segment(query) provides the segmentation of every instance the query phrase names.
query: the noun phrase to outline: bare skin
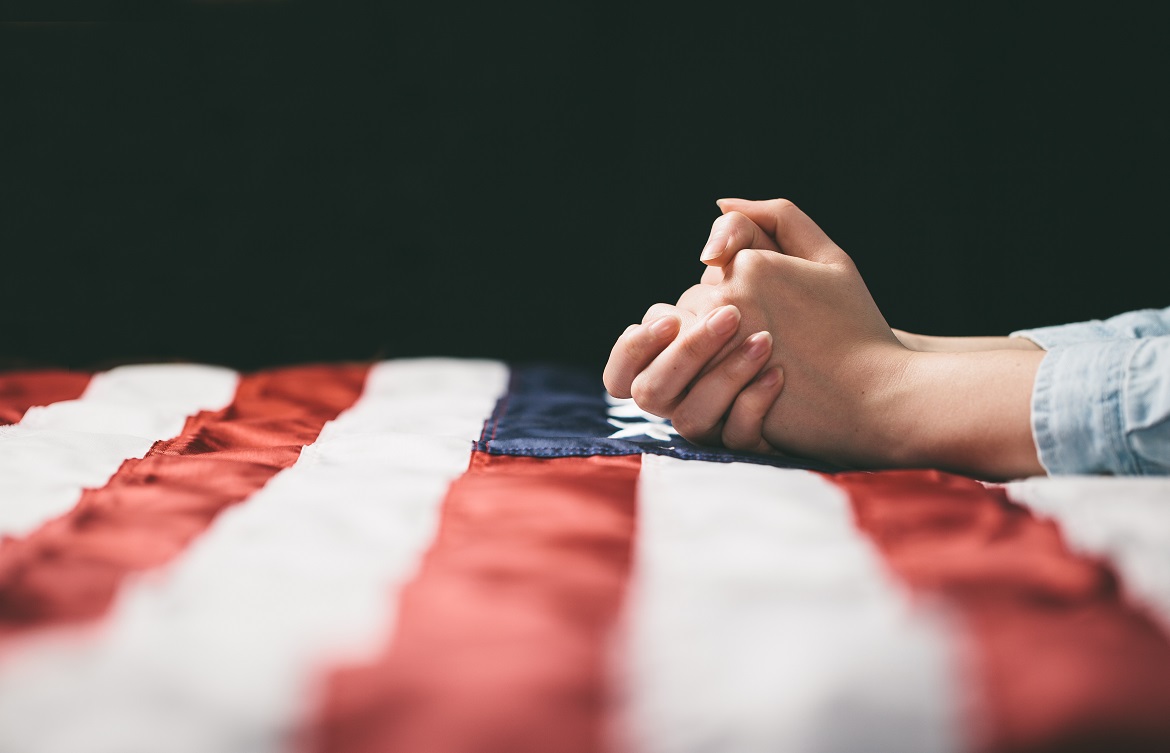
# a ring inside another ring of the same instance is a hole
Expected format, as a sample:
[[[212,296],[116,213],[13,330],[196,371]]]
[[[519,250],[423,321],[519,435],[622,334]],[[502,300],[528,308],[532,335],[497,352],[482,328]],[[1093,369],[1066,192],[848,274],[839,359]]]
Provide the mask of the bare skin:
[[[765,368],[772,353],[772,335],[765,331],[755,333],[730,352],[703,370],[728,344],[741,325],[739,311],[732,305],[715,310],[701,321],[687,312],[668,311],[659,317],[652,308],[641,325],[631,325],[616,342],[604,378],[607,388],[614,397],[634,397],[645,410],[648,397],[641,392],[644,385],[657,384],[660,391],[675,395],[666,403],[657,403],[659,415],[669,416],[680,434],[697,443],[758,452],[776,452],[763,437],[763,418],[783,389],[783,370],[775,366]],[[691,326],[680,336],[680,328],[684,315]],[[651,372],[639,379],[639,370]]]
[[[976,352],[994,350],[1042,350],[1039,346],[1027,339],[1015,337],[989,336],[963,337],[944,337],[915,334],[895,329],[894,334],[907,348],[921,352]]]
[[[862,468],[939,467],[988,478],[1011,478],[1042,473],[1030,431],[1030,392],[1043,352],[1030,342],[1011,338],[936,338],[893,331],[881,315],[851,259],[791,202],[725,200],[702,257],[710,265],[701,283],[686,291],[675,305],[652,305],[641,325],[632,325],[615,344],[603,379],[614,396],[632,396],[643,409],[671,418],[681,435],[692,440],[760,451],[771,449]],[[759,355],[762,332],[771,335],[767,358]],[[750,333],[758,347],[744,346]]]

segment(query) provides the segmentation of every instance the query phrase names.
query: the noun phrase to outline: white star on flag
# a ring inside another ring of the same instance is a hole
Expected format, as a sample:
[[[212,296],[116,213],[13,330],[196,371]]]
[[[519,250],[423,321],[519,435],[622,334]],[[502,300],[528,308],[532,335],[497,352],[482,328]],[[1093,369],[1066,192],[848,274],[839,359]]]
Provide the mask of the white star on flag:
[[[678,432],[663,418],[641,410],[632,399],[618,399],[606,394],[606,400],[610,407],[606,410],[609,416],[608,422],[619,429],[608,438],[621,439],[644,436],[658,441],[669,442],[673,436],[677,436]],[[622,421],[617,419],[636,419],[633,421]]]

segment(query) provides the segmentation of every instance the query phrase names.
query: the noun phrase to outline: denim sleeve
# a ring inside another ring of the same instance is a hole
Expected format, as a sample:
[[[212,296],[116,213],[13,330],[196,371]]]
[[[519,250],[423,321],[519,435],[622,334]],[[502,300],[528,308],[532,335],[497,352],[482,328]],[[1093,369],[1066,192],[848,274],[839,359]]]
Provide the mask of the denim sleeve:
[[[1011,337],[1022,337],[1030,340],[1046,350],[1059,346],[1106,340],[1133,339],[1166,335],[1170,335],[1170,307],[1163,309],[1146,309],[1123,313],[1105,320],[1094,320],[1078,323],[1022,330],[1011,333]]]
[[[1121,475],[1170,474],[1170,335],[1134,339],[1118,339],[1054,347],[1045,356],[1038,369],[1032,397],[1032,428],[1042,466],[1051,474],[1099,473]]]

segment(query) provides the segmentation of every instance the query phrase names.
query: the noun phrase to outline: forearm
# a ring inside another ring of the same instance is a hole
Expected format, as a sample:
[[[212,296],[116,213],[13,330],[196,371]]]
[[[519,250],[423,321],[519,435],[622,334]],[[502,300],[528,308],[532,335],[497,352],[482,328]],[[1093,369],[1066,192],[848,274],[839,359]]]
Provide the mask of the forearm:
[[[1091,342],[1052,348],[1039,368],[1033,395],[1032,410],[1033,428],[1041,461],[1050,474],[1094,473],[1119,475],[1170,474],[1170,335]]]
[[[995,350],[983,352],[916,353],[907,359],[906,367],[891,399],[888,442],[890,467],[931,467],[951,470],[987,479],[1008,479],[1043,474],[1031,428],[1031,397],[1037,371],[1045,353],[1039,350]]]
[[[973,352],[997,350],[1040,350],[1039,345],[1023,337],[985,336],[963,337],[947,337],[916,334],[895,329],[894,333],[902,344],[909,349],[920,352]]]
[[[1170,335],[1170,307],[1163,309],[1145,309],[1127,312],[1102,320],[1093,320],[1053,326],[1021,330],[1012,334],[1022,338],[1027,338],[1037,343],[1046,350],[1071,345],[1094,342],[1138,339]]]

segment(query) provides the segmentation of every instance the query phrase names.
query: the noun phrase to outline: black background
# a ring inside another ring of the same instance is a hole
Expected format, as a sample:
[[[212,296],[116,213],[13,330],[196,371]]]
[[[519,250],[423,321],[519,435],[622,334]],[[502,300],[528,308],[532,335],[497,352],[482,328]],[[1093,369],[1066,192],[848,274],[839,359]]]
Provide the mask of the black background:
[[[0,46],[0,361],[83,366],[130,359],[191,359],[248,368],[287,362],[437,354],[565,361],[600,368],[615,336],[656,300],[672,301],[702,273],[698,255],[721,196],[792,198],[854,257],[891,325],[935,334],[990,334],[1168,304],[1166,264],[1170,28],[1150,14],[1007,9],[971,4],[772,4],[766,14],[728,3],[685,14],[574,2],[524,11],[435,5],[399,10],[286,2],[169,6],[175,17],[156,22],[5,25]]]

